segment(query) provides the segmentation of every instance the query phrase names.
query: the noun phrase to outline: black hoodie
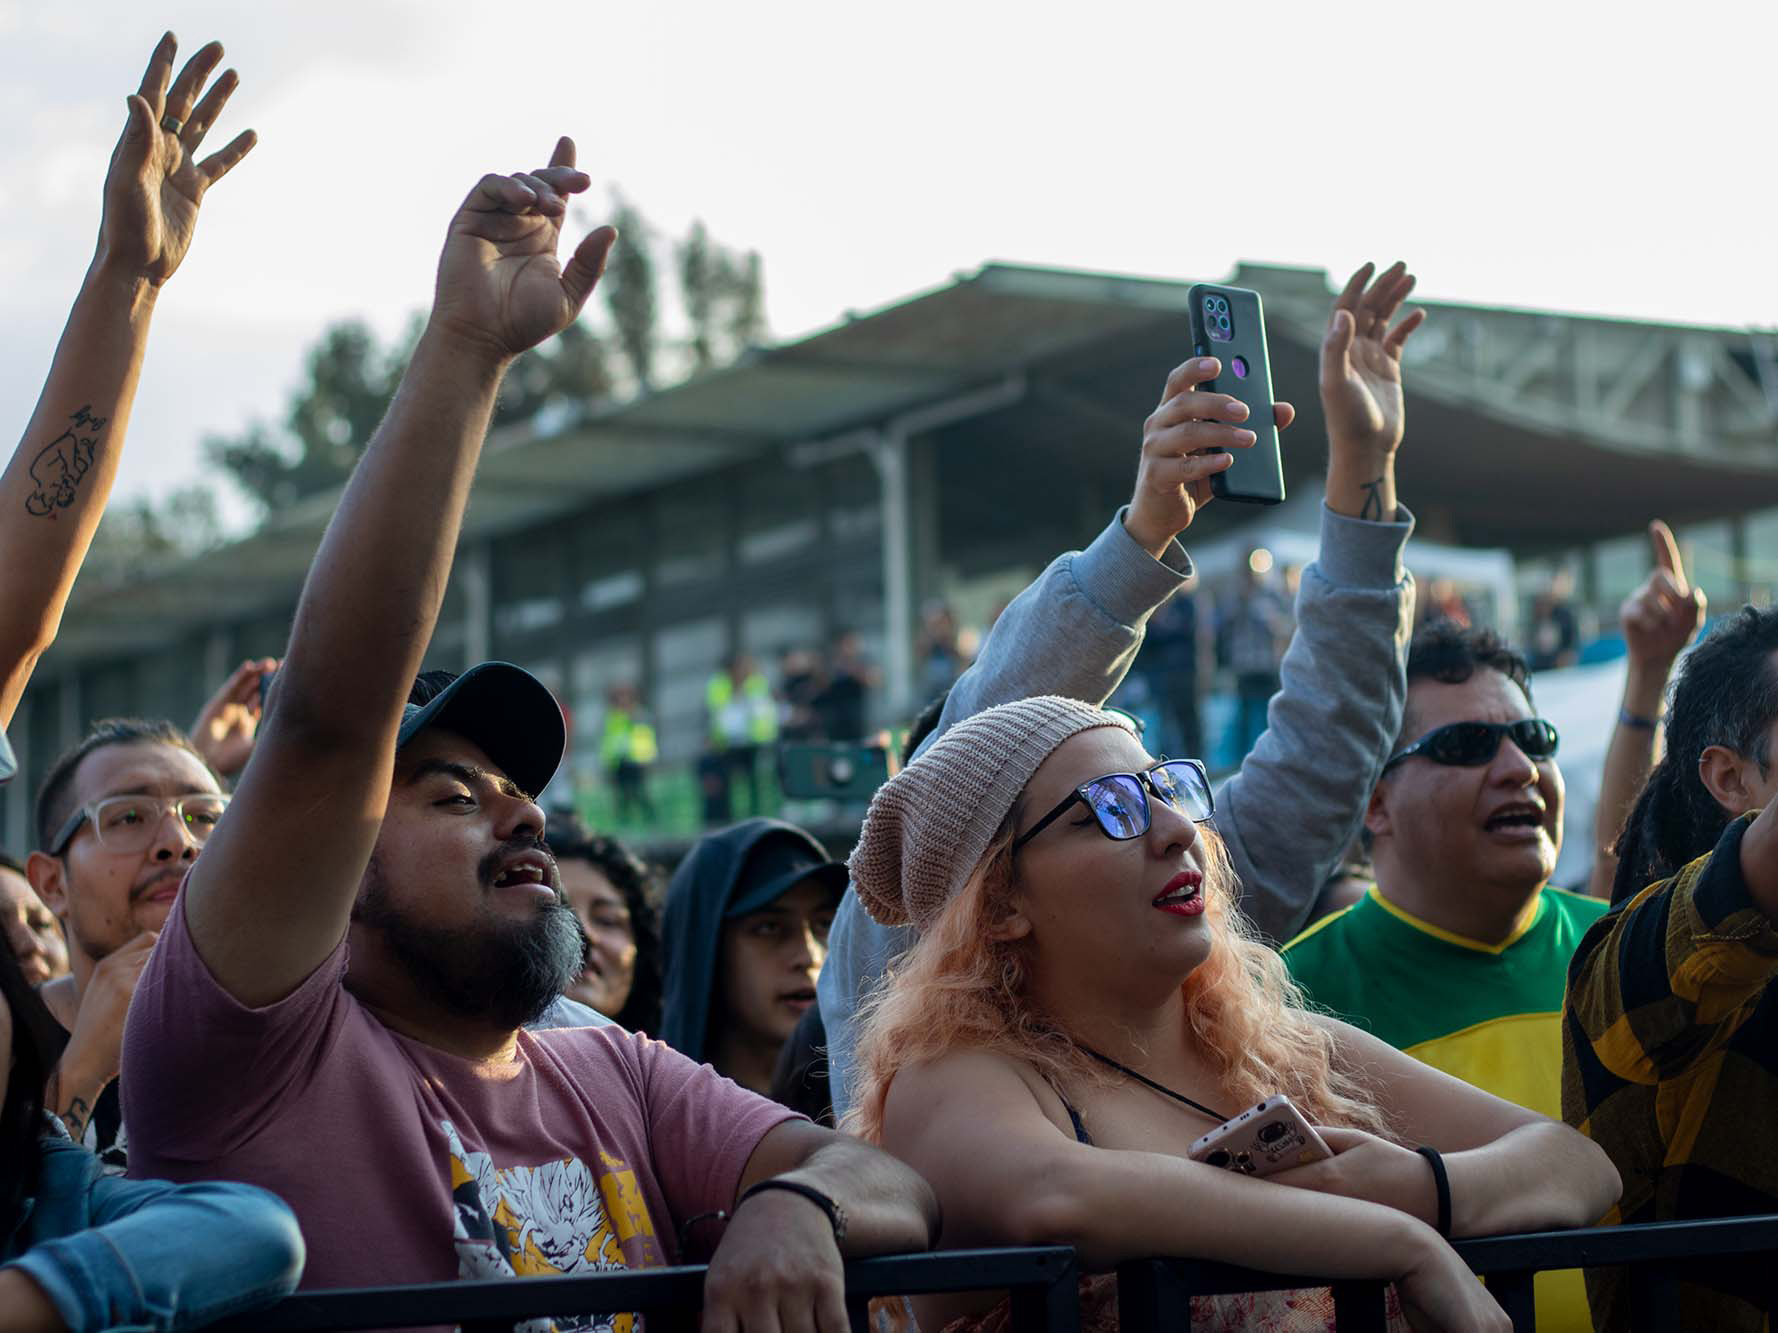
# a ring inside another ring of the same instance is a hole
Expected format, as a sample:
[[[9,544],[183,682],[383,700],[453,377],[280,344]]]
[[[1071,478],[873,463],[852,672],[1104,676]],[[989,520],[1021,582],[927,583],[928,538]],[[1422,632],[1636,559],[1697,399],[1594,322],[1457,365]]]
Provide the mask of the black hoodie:
[[[707,1061],[711,1006],[714,997],[722,931],[727,920],[760,910],[797,883],[812,876],[827,880],[837,901],[845,886],[845,866],[830,860],[824,847],[810,833],[782,821],[757,817],[699,839],[678,866],[668,886],[663,920],[664,996],[660,1038],[694,1060]]]

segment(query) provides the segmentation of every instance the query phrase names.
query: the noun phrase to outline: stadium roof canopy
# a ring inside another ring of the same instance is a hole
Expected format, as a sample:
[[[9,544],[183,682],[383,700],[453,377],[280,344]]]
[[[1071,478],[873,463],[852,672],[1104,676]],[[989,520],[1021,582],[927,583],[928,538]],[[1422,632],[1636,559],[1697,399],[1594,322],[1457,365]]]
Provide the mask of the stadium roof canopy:
[[[1153,407],[1168,369],[1187,354],[1186,282],[992,263],[947,284],[649,395],[594,407],[570,425],[510,428],[489,442],[465,530],[466,541],[494,537],[787,445],[818,451],[899,419],[902,429],[942,428],[941,449],[1016,446],[1037,456],[1080,457],[1082,443],[1101,443],[1111,485],[1128,485],[1143,418]],[[1525,550],[1550,549],[1640,530],[1652,515],[1683,522],[1778,505],[1778,357],[1765,334],[1426,302],[1432,318],[1408,347],[1409,439],[1401,460],[1401,493],[1436,540]],[[204,626],[291,602],[337,500],[335,491],[298,502],[222,552],[145,572],[123,583],[80,582],[49,662],[52,671],[91,659],[147,650]],[[1331,293],[1324,271],[1243,264],[1230,281],[1264,294],[1275,384],[1303,413],[1285,441],[1290,485],[1314,484],[1323,464],[1322,425],[1315,402],[1316,352]],[[1206,514],[1208,531],[1253,514],[1222,505]]]

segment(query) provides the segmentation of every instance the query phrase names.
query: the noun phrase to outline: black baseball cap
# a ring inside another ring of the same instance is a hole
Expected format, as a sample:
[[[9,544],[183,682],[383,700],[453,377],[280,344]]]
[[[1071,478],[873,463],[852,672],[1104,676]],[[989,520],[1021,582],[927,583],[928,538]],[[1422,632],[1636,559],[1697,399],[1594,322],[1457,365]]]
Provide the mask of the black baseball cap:
[[[4,728],[0,726],[0,784],[4,784],[16,775],[18,768],[16,757],[8,741]]]
[[[478,745],[508,778],[533,797],[542,792],[557,770],[566,748],[566,728],[562,710],[550,691],[528,671],[507,662],[484,662],[465,671],[425,705],[406,704],[397,739],[398,750],[424,730],[437,726],[463,736]]]
[[[746,857],[741,877],[747,883],[735,893],[724,914],[726,918],[744,916],[763,909],[801,881],[812,879],[830,892],[836,904],[847,886],[848,874],[845,863],[830,860],[819,843],[801,830],[787,828],[784,832],[763,838]]]

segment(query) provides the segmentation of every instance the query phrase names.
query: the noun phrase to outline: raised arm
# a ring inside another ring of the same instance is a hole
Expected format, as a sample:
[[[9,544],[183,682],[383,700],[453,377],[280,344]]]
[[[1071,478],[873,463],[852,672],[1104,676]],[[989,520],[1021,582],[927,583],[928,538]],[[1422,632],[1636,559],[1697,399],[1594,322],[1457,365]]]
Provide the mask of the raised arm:
[[[386,807],[402,708],[436,622],[475,468],[503,374],[516,356],[558,332],[575,318],[593,291],[616,233],[603,226],[583,240],[564,269],[556,260],[565,196],[587,189],[590,179],[574,167],[574,145],[563,138],[548,167],[530,174],[484,176],[452,219],[440,263],[433,311],[395,398],[349,483],[307,578],[285,657],[229,814],[193,871],[183,897],[193,943],[218,981],[245,1005],[266,1005],[288,994],[326,958],[342,936]]]
[[[1406,341],[1423,320],[1420,310],[1395,318],[1415,282],[1399,262],[1373,281],[1371,264],[1355,273],[1335,303],[1321,350],[1320,393],[1329,432],[1329,465],[1319,558],[1304,571],[1297,606],[1297,627],[1281,666],[1282,691],[1270,702],[1267,729],[1219,797],[1216,825],[1230,851],[1250,918],[1274,940],[1286,941],[1301,928],[1317,892],[1359,829],[1365,802],[1399,729],[1406,691],[1405,656],[1412,621],[1413,588],[1400,563],[1412,522],[1395,498],[1395,458],[1406,429],[1400,358]]]
[[[1233,455],[1201,453],[1207,449],[1251,448],[1255,436],[1241,424],[1248,409],[1231,396],[1198,391],[1221,370],[1216,358],[1193,358],[1171,372],[1155,410],[1146,421],[1132,501],[1084,551],[1062,554],[1002,611],[973,665],[957,680],[927,744],[954,724],[994,705],[1051,693],[1101,704],[1114,692],[1136,658],[1150,615],[1191,575],[1191,565],[1177,539],[1212,496],[1209,478],[1229,465]],[[848,891],[829,935],[829,953],[818,980],[819,1002],[827,1036],[829,1084],[836,1115],[847,1110],[855,1009],[892,960],[911,943],[911,932],[872,923]],[[1275,404],[1275,422],[1281,430],[1295,419],[1292,405]]]
[[[73,584],[92,540],[116,474],[158,293],[188,253],[205,192],[247,154],[257,140],[245,130],[221,150],[200,161],[195,156],[239,81],[230,69],[203,91],[223,52],[214,41],[196,52],[169,87],[177,46],[170,32],[157,45],[138,92],[127,99],[127,122],[112,156],[104,186],[102,222],[96,250],[68,319],[38,403],[15,452],[0,479],[0,727],[10,722],[38,659],[53,641]]]
[[[1659,723],[1664,693],[1675,661],[1704,622],[1707,606],[1704,592],[1689,585],[1676,541],[1666,523],[1656,519],[1648,526],[1655,566],[1647,579],[1620,607],[1620,623],[1629,653],[1626,681],[1601,778],[1594,823],[1594,860],[1587,891],[1593,896],[1609,900],[1619,864],[1615,846],[1627,816],[1659,758]]]

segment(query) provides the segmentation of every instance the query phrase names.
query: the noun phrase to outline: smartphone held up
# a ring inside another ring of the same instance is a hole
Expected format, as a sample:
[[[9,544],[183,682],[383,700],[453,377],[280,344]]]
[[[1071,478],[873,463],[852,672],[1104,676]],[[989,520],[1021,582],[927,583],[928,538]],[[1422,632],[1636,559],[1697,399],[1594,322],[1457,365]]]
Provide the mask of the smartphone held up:
[[[1213,493],[1224,500],[1271,505],[1283,502],[1285,494],[1279,439],[1273,411],[1273,393],[1260,294],[1253,290],[1197,283],[1189,289],[1188,303],[1195,356],[1214,356],[1222,363],[1218,377],[1200,387],[1236,398],[1246,405],[1250,413],[1243,425],[1257,436],[1253,447],[1235,452],[1233,464],[1212,478]]]

